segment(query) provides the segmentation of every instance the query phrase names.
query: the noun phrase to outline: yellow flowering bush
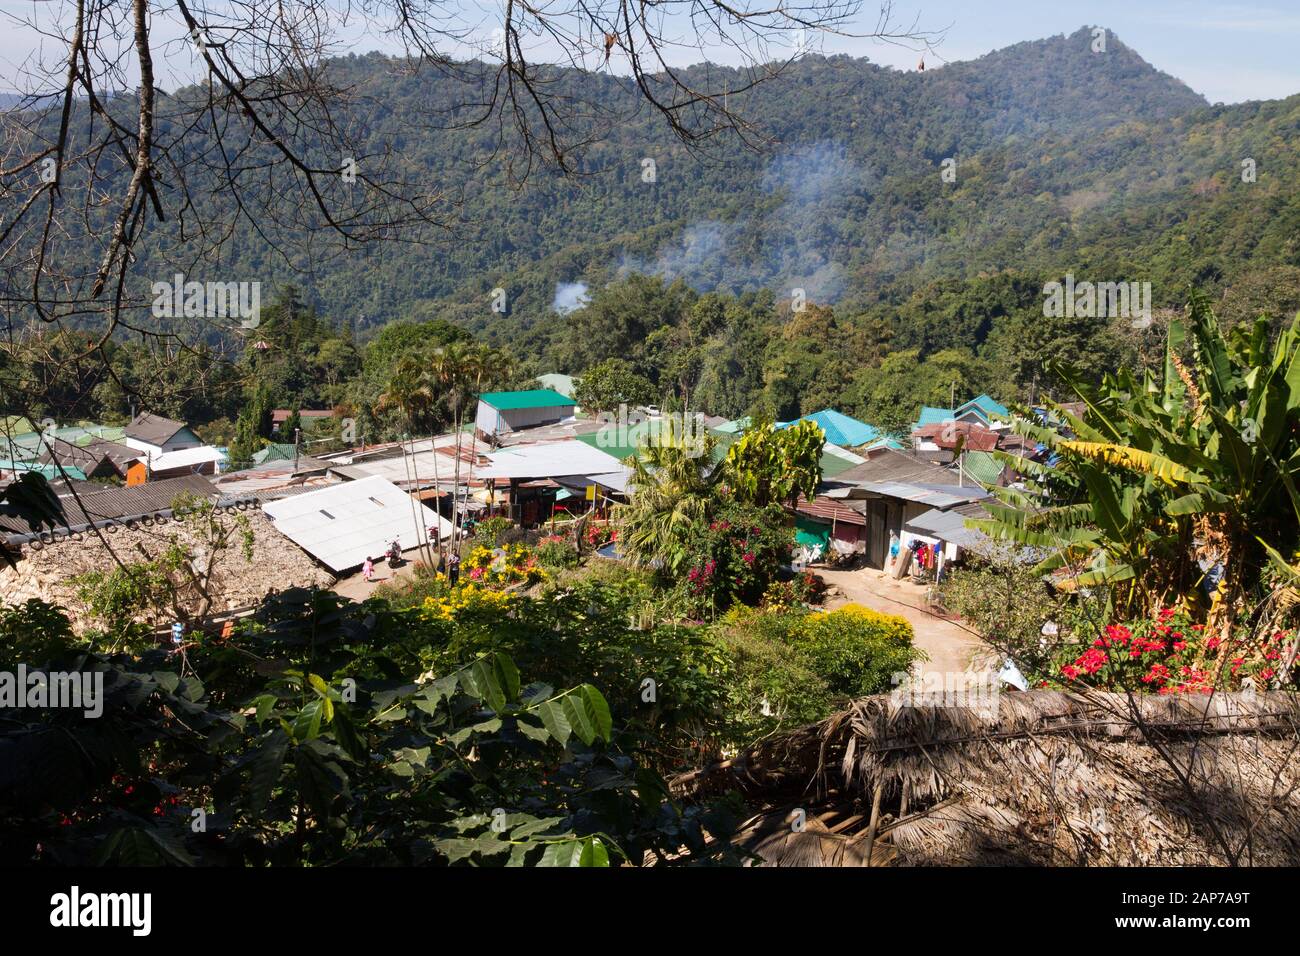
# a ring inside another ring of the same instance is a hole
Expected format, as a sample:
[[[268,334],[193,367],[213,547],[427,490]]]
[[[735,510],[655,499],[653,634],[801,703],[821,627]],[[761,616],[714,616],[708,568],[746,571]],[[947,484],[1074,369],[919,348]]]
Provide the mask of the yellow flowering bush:
[[[840,607],[810,620],[814,630],[820,627],[834,626],[840,621],[871,631],[876,639],[883,643],[910,646],[914,636],[912,625],[903,617],[878,611],[857,603],[848,603]]]
[[[517,543],[492,548],[476,546],[463,561],[464,574],[470,582],[490,586],[504,586],[521,583],[531,585],[547,579],[547,574],[539,563],[537,555],[532,549]]]
[[[427,597],[422,606],[424,614],[429,618],[454,622],[471,615],[487,614],[493,616],[502,616],[514,608],[517,598],[513,595],[479,586],[471,582],[454,589],[443,597]]]

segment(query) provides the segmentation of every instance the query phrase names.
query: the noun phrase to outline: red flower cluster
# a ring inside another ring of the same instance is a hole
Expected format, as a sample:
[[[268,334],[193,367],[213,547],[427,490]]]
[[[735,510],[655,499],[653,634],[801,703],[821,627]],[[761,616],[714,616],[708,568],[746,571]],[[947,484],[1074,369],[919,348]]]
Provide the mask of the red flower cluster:
[[[1267,682],[1277,679],[1284,649],[1277,646],[1295,635],[1291,632],[1278,631],[1262,642],[1253,637],[1233,642],[1238,655],[1229,658],[1227,671],[1221,674],[1218,667],[1204,667],[1204,657],[1215,657],[1225,643],[1220,636],[1204,637],[1204,624],[1190,624],[1176,608],[1161,608],[1150,620],[1108,625],[1087,650],[1059,671],[1069,681],[1087,680],[1093,686],[1131,688],[1141,684],[1162,694],[1210,692],[1223,677],[1239,680],[1251,677]]]

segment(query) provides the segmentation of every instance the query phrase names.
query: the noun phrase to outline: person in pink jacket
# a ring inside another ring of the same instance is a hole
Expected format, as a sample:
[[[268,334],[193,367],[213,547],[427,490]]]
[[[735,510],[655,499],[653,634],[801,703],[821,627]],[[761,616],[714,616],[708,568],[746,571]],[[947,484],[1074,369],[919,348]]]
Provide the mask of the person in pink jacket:
[[[363,579],[367,582],[371,582],[373,579],[374,567],[371,557],[367,556],[363,564],[362,569]]]

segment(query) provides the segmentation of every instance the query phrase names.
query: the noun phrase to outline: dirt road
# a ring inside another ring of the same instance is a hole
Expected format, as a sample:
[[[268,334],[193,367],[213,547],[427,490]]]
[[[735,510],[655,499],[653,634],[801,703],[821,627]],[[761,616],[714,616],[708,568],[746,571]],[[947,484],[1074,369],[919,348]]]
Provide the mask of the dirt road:
[[[958,624],[933,616],[922,609],[925,599],[925,589],[920,586],[883,577],[875,570],[841,571],[817,567],[816,572],[843,592],[844,596],[828,602],[827,607],[832,609],[845,603],[857,603],[881,612],[902,616],[911,623],[915,633],[915,644],[929,655],[929,661],[923,666],[926,671],[953,672],[984,669],[992,663],[993,651],[971,632]]]

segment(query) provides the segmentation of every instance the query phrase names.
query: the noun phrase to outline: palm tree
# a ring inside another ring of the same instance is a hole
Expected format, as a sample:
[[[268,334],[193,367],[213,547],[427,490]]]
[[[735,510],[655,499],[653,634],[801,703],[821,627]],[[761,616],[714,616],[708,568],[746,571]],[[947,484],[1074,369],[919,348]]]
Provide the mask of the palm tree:
[[[402,415],[406,425],[407,439],[411,437],[415,421],[428,413],[434,402],[434,396],[426,375],[419,362],[411,355],[400,360],[395,367],[385,390],[377,399],[375,408],[377,412],[397,411]],[[418,463],[413,454],[409,464],[414,470],[415,497],[411,497],[412,516],[417,528],[417,542],[424,551],[426,562],[432,559],[417,503],[419,488]],[[407,450],[404,443],[403,456],[405,466]]]
[[[640,566],[660,566],[675,575],[686,557],[686,542],[693,529],[710,520],[717,504],[722,470],[713,466],[712,455],[717,440],[706,434],[702,456],[697,443],[687,441],[688,436],[677,433],[669,418],[667,427],[642,452],[640,457],[630,456],[628,461],[634,473],[630,482],[634,490],[631,500],[614,508],[613,517],[620,530],[619,548],[632,564]]]
[[[469,349],[458,341],[434,350],[430,363],[429,370],[444,392],[452,414],[452,424],[455,436],[455,456],[453,484],[452,546],[457,549],[459,537],[459,526],[457,510],[462,442],[462,428],[466,386],[466,372],[469,362]]]

